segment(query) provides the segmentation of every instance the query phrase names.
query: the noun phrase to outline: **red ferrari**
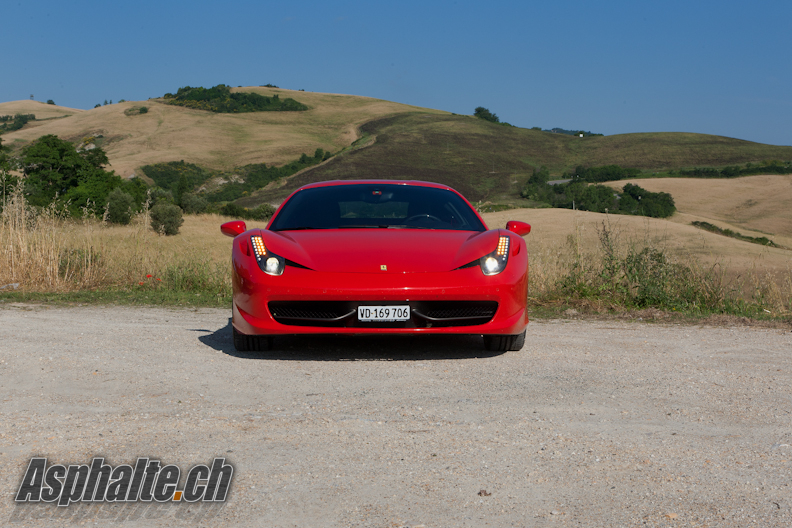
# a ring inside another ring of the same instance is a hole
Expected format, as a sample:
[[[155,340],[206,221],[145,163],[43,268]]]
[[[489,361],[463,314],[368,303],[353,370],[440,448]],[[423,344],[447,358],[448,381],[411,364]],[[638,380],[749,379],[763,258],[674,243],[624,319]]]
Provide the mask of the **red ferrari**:
[[[248,229],[242,220],[222,224],[221,232],[234,238],[232,251],[233,273],[232,321],[234,345],[238,351],[262,351],[271,348],[274,336],[304,334],[482,334],[486,348],[495,351],[518,350],[523,347],[528,319],[526,308],[528,255],[522,236],[530,233],[530,224],[514,221],[507,222],[506,229],[488,229],[481,217],[463,196],[445,185],[417,181],[367,180],[322,182],[305,186],[292,193],[275,213],[265,229]]]

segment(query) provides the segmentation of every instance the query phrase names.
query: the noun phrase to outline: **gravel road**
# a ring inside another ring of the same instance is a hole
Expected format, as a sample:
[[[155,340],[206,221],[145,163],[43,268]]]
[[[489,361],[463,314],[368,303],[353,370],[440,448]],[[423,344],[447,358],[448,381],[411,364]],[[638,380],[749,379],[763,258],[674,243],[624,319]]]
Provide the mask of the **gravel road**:
[[[522,352],[484,353],[480,337],[420,338],[294,338],[277,340],[275,352],[236,354],[230,341],[229,310],[116,307],[49,307],[5,304],[0,313],[0,526],[197,526],[326,527],[677,526],[792,526],[792,337],[791,331],[728,327],[702,327],[605,321],[532,321]],[[133,463],[141,456],[186,468],[224,456],[236,468],[228,501],[221,505],[193,505],[185,503],[74,504],[60,509],[47,503],[15,505],[14,498],[31,456],[47,456],[49,463],[84,464],[100,454],[111,464]]]

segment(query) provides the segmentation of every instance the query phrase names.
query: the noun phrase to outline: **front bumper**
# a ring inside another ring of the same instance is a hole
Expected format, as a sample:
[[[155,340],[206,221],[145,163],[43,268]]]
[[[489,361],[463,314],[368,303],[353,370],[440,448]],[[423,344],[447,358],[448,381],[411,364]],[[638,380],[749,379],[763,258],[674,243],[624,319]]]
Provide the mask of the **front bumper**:
[[[527,257],[522,253],[511,258],[506,270],[495,276],[484,276],[478,267],[474,267],[439,273],[327,273],[287,266],[283,275],[275,277],[264,274],[252,258],[235,261],[233,284],[234,291],[232,323],[238,332],[249,335],[349,334],[520,334],[529,321],[525,307],[527,292]],[[335,323],[284,318],[275,307],[308,301],[318,305],[344,307],[347,318]],[[356,309],[358,305],[411,305],[411,319],[404,323],[366,323],[357,321]],[[495,306],[494,315],[466,320],[460,318],[439,322],[426,311],[428,306],[447,306],[456,304],[463,306]]]

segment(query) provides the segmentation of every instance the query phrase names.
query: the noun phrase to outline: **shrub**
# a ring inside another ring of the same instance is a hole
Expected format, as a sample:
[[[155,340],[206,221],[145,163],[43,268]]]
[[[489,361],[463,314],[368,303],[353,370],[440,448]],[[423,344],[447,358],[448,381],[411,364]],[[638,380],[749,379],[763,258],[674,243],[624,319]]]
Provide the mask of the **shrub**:
[[[241,206],[232,203],[228,203],[221,207],[220,212],[221,215],[237,218],[245,218],[247,213],[247,209]]]
[[[185,176],[187,189],[192,189],[204,183],[211,177],[211,173],[207,170],[197,165],[190,163],[186,163],[183,160],[179,161],[165,162],[142,166],[141,170],[161,188],[177,192],[180,180]]]
[[[277,94],[272,97],[263,96],[255,93],[249,93],[239,92],[231,93],[230,87],[221,84],[211,88],[195,87],[186,86],[179,89],[176,94],[165,94],[166,103],[191,108],[216,112],[230,113],[264,111],[301,111],[308,110],[307,106],[290,98],[281,100]]]
[[[174,204],[174,199],[173,194],[170,190],[166,190],[160,187],[155,187],[151,192],[151,200],[154,205],[158,204],[161,202]]]
[[[125,192],[120,188],[116,188],[108,195],[107,208],[107,220],[112,223],[127,225],[131,219],[134,202],[134,198],[129,194]]]
[[[202,197],[192,194],[184,194],[181,199],[183,211],[188,214],[201,214],[207,211],[208,202]]]
[[[499,123],[499,119],[497,115],[491,112],[487,108],[481,107],[477,107],[474,111],[474,116],[484,120],[496,123]]]
[[[175,235],[179,233],[179,228],[183,223],[183,217],[181,208],[172,203],[160,202],[153,207],[150,212],[151,220],[151,226],[156,232],[167,235]]]
[[[0,132],[9,131],[7,132],[18,130],[24,127],[27,122],[36,119],[34,114],[20,114],[18,113],[13,116],[7,115],[0,116]]]
[[[48,99],[47,102],[47,104],[51,105],[55,105],[55,103],[52,99]]]
[[[143,114],[147,113],[148,110],[147,107],[140,107],[134,106],[124,110],[124,114],[127,116],[131,116]]]
[[[251,216],[250,219],[263,221],[271,218],[274,213],[276,209],[272,206],[268,204],[262,204],[255,208],[250,211]]]
[[[262,204],[253,209],[248,209],[233,203],[228,203],[219,210],[221,215],[249,220],[255,220],[264,221],[270,218],[274,213],[276,209],[272,206],[268,204]]]

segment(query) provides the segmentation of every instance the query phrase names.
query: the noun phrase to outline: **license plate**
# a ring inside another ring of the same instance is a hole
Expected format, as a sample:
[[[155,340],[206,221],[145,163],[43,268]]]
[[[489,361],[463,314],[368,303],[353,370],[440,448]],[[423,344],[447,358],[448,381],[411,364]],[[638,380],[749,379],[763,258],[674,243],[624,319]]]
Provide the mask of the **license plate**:
[[[358,306],[358,320],[362,321],[381,322],[406,321],[410,319],[410,309],[409,305],[403,305],[399,306]]]

